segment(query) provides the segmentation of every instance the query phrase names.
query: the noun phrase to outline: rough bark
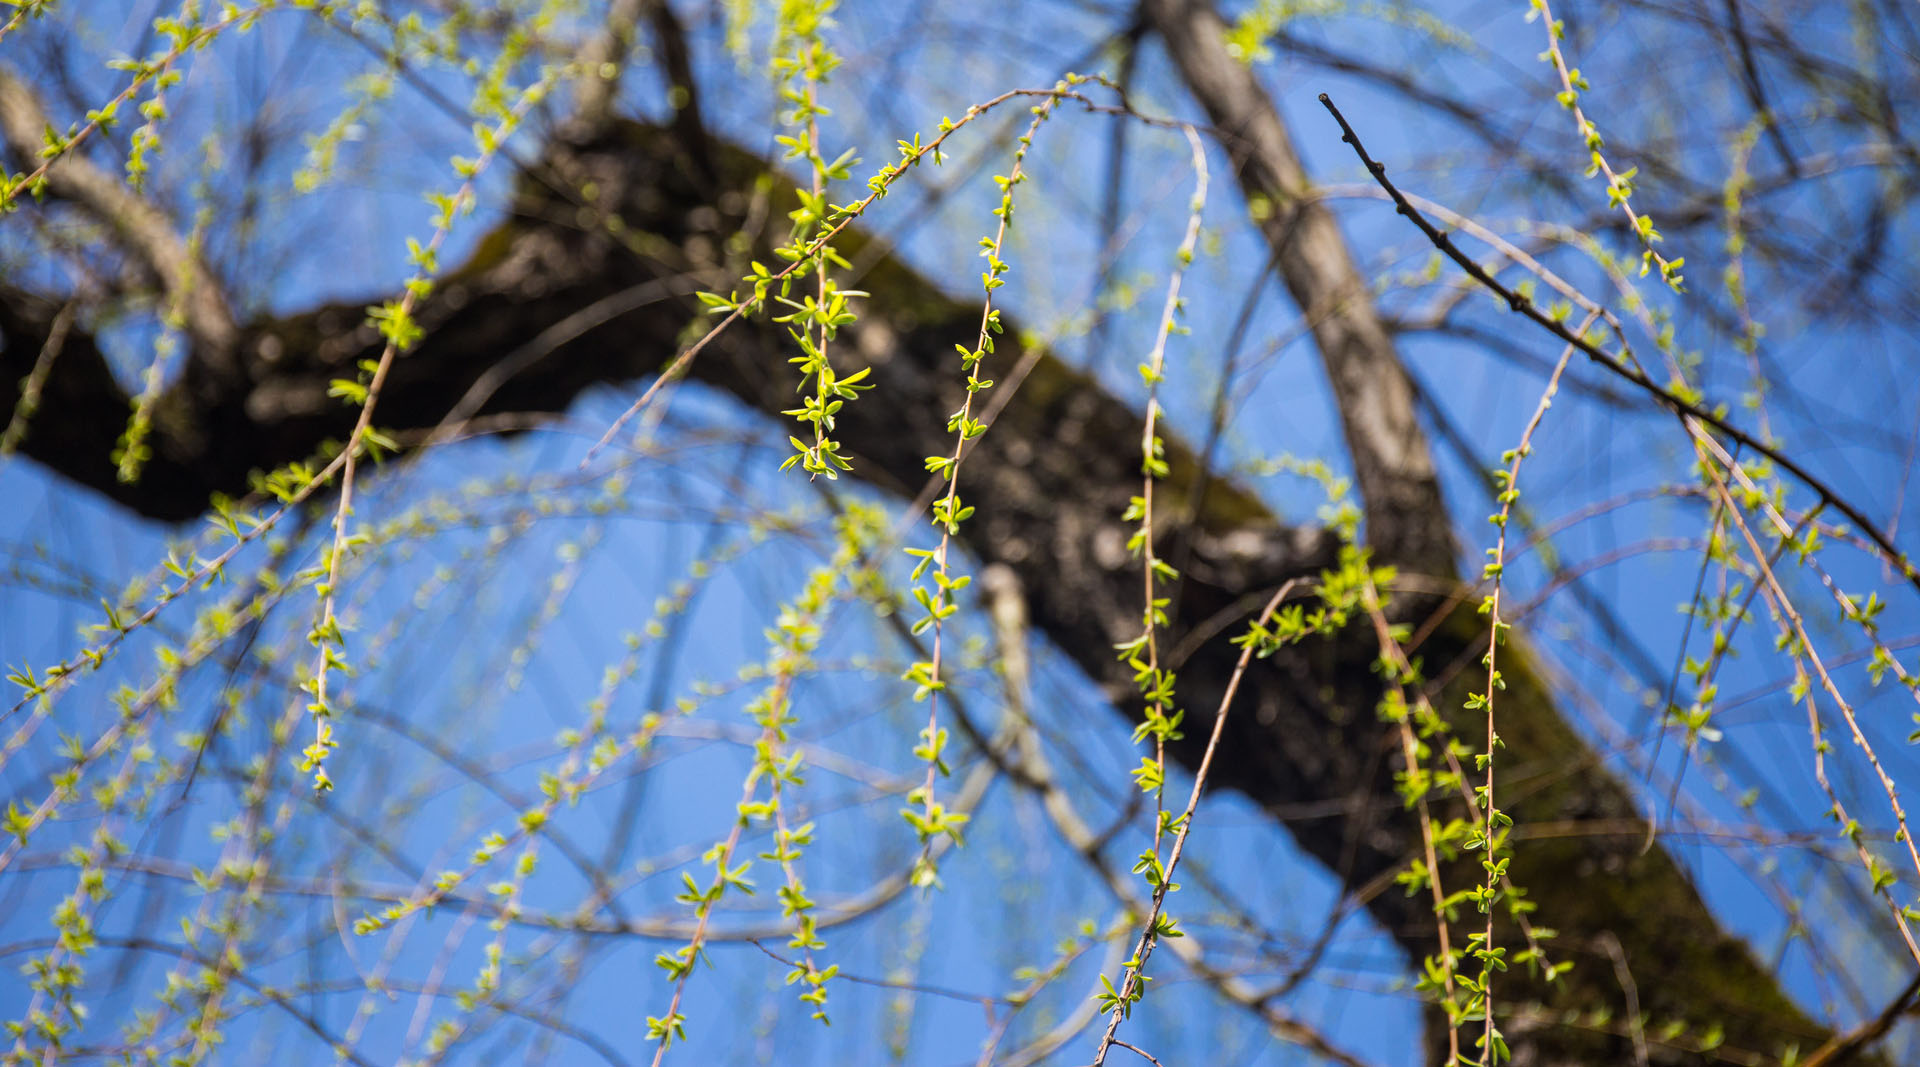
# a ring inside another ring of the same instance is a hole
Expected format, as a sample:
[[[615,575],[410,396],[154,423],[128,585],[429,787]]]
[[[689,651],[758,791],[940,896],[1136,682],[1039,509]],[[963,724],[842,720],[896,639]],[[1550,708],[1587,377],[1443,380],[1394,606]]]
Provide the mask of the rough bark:
[[[1331,385],[1367,518],[1366,538],[1381,556],[1431,574],[1452,576],[1456,552],[1428,443],[1415,415],[1413,392],[1371,294],[1326,203],[1310,197],[1312,188],[1281,115],[1249,69],[1226,50],[1226,28],[1210,4],[1191,0],[1143,0],[1142,11],[1217,133],[1231,160],[1235,176],[1272,251],[1281,278],[1310,327]]]
[[[395,366],[375,422],[391,430],[434,428],[491,369],[502,378],[475,414],[560,412],[587,386],[645,377],[671,356],[699,308],[684,294],[708,282],[766,162],[714,144],[691,151],[672,130],[621,124],[587,142],[549,144],[539,179],[523,181],[514,211],[419,309],[426,339]],[[1650,1020],[1689,1027],[1655,1048],[1655,1063],[1772,1062],[1789,1042],[1809,1049],[1825,1038],[1736,939],[1721,930],[1677,865],[1658,847],[1643,855],[1633,799],[1561,717],[1516,640],[1502,710],[1509,809],[1521,825],[1589,821],[1627,830],[1524,843],[1513,870],[1579,967],[1559,990],[1535,989],[1520,975],[1502,980],[1501,1003],[1543,1002],[1509,1026],[1519,1064],[1630,1064],[1621,990],[1610,962],[1591,947],[1609,934],[1622,946]],[[327,396],[327,383],[378,351],[359,301],[244,325],[233,349],[245,375],[196,378],[192,367],[160,404],[146,477],[133,486],[116,482],[109,454],[126,418],[127,398],[91,340],[76,329],[55,361],[23,451],[48,467],[149,517],[181,521],[201,513],[212,492],[244,493],[250,472],[303,458],[348,433],[354,412]],[[1044,355],[966,466],[966,498],[979,509],[964,536],[977,558],[1013,567],[1030,592],[1033,622],[1127,710],[1133,684],[1109,650],[1137,628],[1139,579],[1120,516],[1138,487],[1138,413],[1059,360]],[[1375,645],[1361,628],[1261,662],[1230,719],[1212,782],[1259,802],[1351,887],[1386,886],[1366,896],[1367,909],[1416,961],[1434,951],[1432,916],[1390,883],[1413,853],[1419,832],[1392,789],[1393,745],[1376,718]],[[858,476],[903,494],[924,485],[922,457],[943,451],[960,378],[952,346],[977,328],[979,305],[951,299],[899,261],[882,255],[858,285],[874,294],[844,344],[874,366],[875,391],[843,408],[837,436],[854,449]],[[1169,648],[1181,648],[1195,626],[1233,627],[1277,581],[1328,566],[1337,546],[1324,531],[1286,526],[1249,491],[1217,482],[1188,530],[1193,546]],[[775,327],[743,322],[693,364],[693,377],[768,413],[793,405],[787,343]],[[0,410],[9,410],[50,329],[58,303],[15,289],[0,290]],[[1221,631],[1195,643],[1180,667],[1190,740],[1174,754],[1191,767],[1236,652]],[[1480,620],[1468,609],[1452,611],[1420,652],[1434,669],[1476,653]],[[1430,572],[1433,543],[1387,537],[1374,511],[1375,540],[1391,559],[1401,547]],[[1200,475],[1190,449],[1169,440],[1173,500]],[[1437,502],[1407,502],[1406,521],[1444,530]],[[996,358],[1003,369],[1022,357],[1011,329]],[[1726,1035],[1717,1052],[1700,1052],[1701,1037],[1716,1023]]]

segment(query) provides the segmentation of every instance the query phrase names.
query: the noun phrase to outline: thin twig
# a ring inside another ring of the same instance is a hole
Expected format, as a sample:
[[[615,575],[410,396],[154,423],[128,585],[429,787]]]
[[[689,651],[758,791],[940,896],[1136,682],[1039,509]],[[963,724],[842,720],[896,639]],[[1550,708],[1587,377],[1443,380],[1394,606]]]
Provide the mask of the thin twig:
[[[1916,591],[1920,591],[1920,571],[1875,523],[1826,482],[1781,451],[1715,413],[1710,406],[1688,400],[1653,381],[1641,370],[1630,367],[1537,307],[1531,299],[1505,286],[1457,247],[1448,235],[1434,226],[1385,175],[1385,166],[1373,160],[1347,120],[1324,92],[1318,97],[1344,132],[1341,140],[1350,145],[1373,177],[1393,199],[1397,212],[1412,221],[1435,247],[1512,308],[1585,354],[1590,360],[1649,394],[1660,404],[1679,416],[1691,417],[1718,430],[1786,470],[1859,528]]]

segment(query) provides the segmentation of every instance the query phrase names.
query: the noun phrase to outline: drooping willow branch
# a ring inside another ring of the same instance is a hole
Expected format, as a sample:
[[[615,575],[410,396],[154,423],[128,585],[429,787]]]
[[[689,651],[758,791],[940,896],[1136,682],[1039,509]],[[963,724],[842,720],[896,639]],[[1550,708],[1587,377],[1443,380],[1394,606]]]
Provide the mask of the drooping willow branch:
[[[1500,282],[1454,243],[1449,235],[1436,227],[1386,176],[1386,166],[1372,159],[1348,121],[1324,92],[1318,98],[1342,129],[1342,140],[1351,146],[1369,173],[1393,200],[1397,213],[1409,219],[1436,248],[1515,311],[1584,353],[1593,362],[1644,391],[1677,416],[1698,420],[1775,463],[1813,491],[1823,503],[1846,517],[1879,549],[1888,565],[1895,567],[1915,590],[1920,592],[1920,572],[1894,544],[1890,536],[1826,482],[1779,449],[1763,441],[1699,403],[1686,398],[1652,380],[1642,371],[1629,365],[1568,327],[1565,323],[1540,309],[1533,300]]]

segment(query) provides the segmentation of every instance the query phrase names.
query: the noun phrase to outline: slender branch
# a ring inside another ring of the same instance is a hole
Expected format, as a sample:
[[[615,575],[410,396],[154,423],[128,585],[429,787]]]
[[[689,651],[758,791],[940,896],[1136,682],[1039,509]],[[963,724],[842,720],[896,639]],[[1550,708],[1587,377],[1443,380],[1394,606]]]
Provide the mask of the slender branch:
[[[1903,989],[1878,1015],[1845,1034],[1837,1035],[1808,1057],[1801,1067],[1838,1067],[1853,1060],[1860,1051],[1889,1032],[1900,1016],[1912,1013],[1920,999],[1920,974],[1916,974]]]
[[[1026,718],[1027,663],[1023,639],[1027,623],[1025,595],[1013,570],[998,564],[981,575],[990,615],[1005,666],[1005,686],[1013,713],[1010,780],[1017,788],[1036,794],[1056,832],[1104,882],[1123,907],[1137,914],[1148,909],[1135,884],[1106,862],[1102,851],[1110,834],[1098,834],[1085,822],[1054,775],[1031,721]],[[1190,933],[1166,942],[1180,961],[1222,996],[1257,1015],[1275,1038],[1302,1047],[1321,1059],[1347,1067],[1367,1067],[1366,1062],[1331,1044],[1319,1031],[1287,1014],[1274,1003],[1285,991],[1262,990],[1211,962],[1199,939]],[[1077,1013],[1036,1045],[1050,1052],[1086,1025]],[[1273,594],[1261,616],[1263,621],[1302,584],[1291,580]],[[1233,681],[1237,684],[1252,658],[1244,648]],[[1029,1063],[1040,1057],[1009,1059],[1008,1063]],[[1090,997],[1084,1008],[1091,1009],[1094,1002]]]
[[[1825,481],[1781,451],[1715,413],[1710,407],[1687,399],[1651,380],[1643,371],[1627,365],[1536,306],[1532,300],[1495,279],[1426,218],[1386,176],[1384,165],[1372,160],[1349,122],[1324,92],[1318,98],[1343,130],[1342,140],[1351,146],[1374,179],[1385,189],[1396,205],[1396,211],[1414,223],[1434,246],[1513,309],[1584,353],[1590,360],[1647,393],[1674,414],[1699,420],[1785,469],[1820,497],[1821,501],[1852,521],[1914,588],[1920,592],[1920,571],[1878,526]]]
[[[1249,641],[1243,645],[1238,661],[1222,696],[1204,752],[1196,770],[1186,807],[1175,823],[1176,828],[1170,853],[1153,893],[1143,930],[1110,1014],[1109,1023],[1094,1057],[1094,1067],[1100,1067],[1110,1046],[1115,1043],[1115,1035],[1142,980],[1146,964],[1161,934],[1161,918],[1167,893],[1174,885],[1172,879],[1178,867],[1201,794],[1207,783],[1208,773],[1218,748],[1229,710],[1254,654],[1257,642]],[[1273,594],[1258,617],[1257,626],[1265,627],[1297,582],[1290,579]]]

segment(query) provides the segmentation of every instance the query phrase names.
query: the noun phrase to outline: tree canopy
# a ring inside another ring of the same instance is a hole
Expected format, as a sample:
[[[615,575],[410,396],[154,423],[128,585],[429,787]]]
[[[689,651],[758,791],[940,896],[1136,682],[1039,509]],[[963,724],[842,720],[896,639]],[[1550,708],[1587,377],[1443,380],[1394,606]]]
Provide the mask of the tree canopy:
[[[1920,21],[1896,0],[1374,2],[694,0],[23,3],[0,20],[0,400],[9,694],[0,716],[5,1062],[810,1062],[1818,1065],[1911,1063],[1920,990],[1920,849],[1910,838],[1920,587],[1904,519],[1920,429],[1912,211]]]

